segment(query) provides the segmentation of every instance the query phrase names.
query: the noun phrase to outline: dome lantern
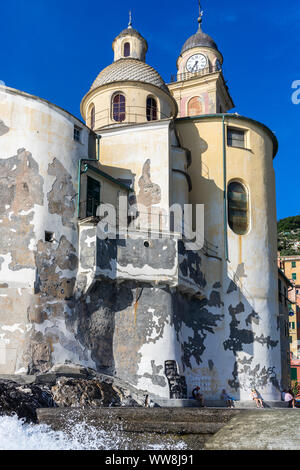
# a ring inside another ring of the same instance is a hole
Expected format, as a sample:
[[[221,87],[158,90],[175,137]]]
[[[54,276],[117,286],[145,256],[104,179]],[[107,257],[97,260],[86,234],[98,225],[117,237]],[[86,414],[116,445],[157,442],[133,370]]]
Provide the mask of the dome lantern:
[[[114,53],[114,61],[124,58],[128,58],[137,59],[145,62],[146,55],[148,48],[147,41],[143,37],[137,30],[132,27],[132,16],[130,11],[129,16],[129,22],[127,28],[121,31],[121,33],[117,36],[113,42],[112,46]]]

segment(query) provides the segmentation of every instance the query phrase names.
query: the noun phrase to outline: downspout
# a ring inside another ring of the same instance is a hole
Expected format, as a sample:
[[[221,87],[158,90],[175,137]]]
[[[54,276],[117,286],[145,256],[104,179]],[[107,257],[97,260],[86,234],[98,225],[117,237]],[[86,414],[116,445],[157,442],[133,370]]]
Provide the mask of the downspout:
[[[99,163],[100,161],[100,140],[102,136],[98,134],[97,135],[97,159]]]
[[[223,194],[223,200],[224,222],[224,240],[225,256],[225,260],[229,262],[228,243],[228,228],[227,205],[227,175],[226,152],[226,135],[225,118],[225,114],[223,114],[222,117],[223,139],[223,185],[224,189]]]
[[[97,152],[96,159],[85,159],[83,158],[78,160],[78,185],[77,204],[77,218],[79,218],[80,207],[81,187],[81,174],[85,173],[88,170],[82,171],[81,170],[81,166],[82,162],[99,162],[100,160],[100,140],[102,136],[97,134]]]

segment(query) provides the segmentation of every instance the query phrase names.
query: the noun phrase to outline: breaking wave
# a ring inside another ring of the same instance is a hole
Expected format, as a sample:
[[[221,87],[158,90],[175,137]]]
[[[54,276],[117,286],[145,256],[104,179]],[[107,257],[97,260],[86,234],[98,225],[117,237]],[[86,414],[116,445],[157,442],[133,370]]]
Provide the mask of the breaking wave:
[[[66,431],[54,431],[47,425],[42,424],[38,425],[27,424],[15,416],[9,417],[3,415],[0,419],[0,450],[123,450],[134,449],[132,440],[122,431],[116,432],[116,429],[109,431],[105,431],[83,423],[78,424],[66,422]],[[145,442],[139,443],[139,448],[146,450],[183,450],[187,448],[186,444],[182,441],[178,442],[174,442],[170,439],[163,438],[162,444],[150,444],[145,437]]]

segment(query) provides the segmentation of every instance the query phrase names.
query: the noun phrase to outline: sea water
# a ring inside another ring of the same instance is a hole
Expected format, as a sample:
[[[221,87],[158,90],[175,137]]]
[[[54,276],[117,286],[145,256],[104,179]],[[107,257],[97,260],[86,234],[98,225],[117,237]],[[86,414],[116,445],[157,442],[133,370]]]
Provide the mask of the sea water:
[[[48,425],[42,424],[27,424],[15,416],[9,417],[4,415],[0,419],[0,450],[106,450],[133,449],[129,434],[118,432],[115,429],[109,432],[84,423],[71,423],[66,422],[66,431],[54,431]],[[145,442],[141,445],[144,450],[183,450],[187,448],[185,442],[174,442],[170,439],[166,439],[160,444],[148,444],[145,438]]]

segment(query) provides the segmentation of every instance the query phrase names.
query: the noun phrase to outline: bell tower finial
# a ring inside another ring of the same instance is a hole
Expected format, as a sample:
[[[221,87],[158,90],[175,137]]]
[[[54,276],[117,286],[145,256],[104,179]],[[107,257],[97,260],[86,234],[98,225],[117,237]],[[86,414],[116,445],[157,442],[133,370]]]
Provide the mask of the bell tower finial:
[[[198,21],[199,27],[198,25],[198,30],[201,31],[201,26],[202,22],[203,12],[201,8],[201,0],[198,0],[199,6],[199,14]]]
[[[132,13],[130,9],[129,14],[129,19],[128,28],[131,29],[132,29]]]

